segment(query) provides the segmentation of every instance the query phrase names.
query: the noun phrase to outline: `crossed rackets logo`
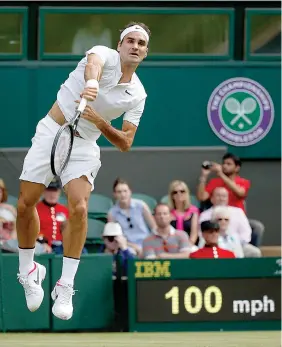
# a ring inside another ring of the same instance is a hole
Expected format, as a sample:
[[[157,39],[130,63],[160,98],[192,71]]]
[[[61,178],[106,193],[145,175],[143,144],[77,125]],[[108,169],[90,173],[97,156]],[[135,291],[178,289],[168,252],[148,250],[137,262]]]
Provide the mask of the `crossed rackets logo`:
[[[208,101],[207,110],[208,121],[215,134],[223,141],[234,146],[248,146],[257,143],[267,135],[272,126],[274,118],[274,106],[271,97],[266,89],[259,83],[251,79],[242,77],[225,80],[214,89]]]
[[[244,129],[245,125],[244,123],[246,123],[251,126],[253,123],[251,117],[246,116],[249,115],[251,116],[256,109],[257,107],[257,102],[253,99],[249,97],[245,98],[241,103],[236,99],[230,96],[225,102],[225,107],[228,112],[234,115],[234,116],[230,122],[231,127],[232,126],[239,122],[241,123],[237,124],[240,129]],[[244,121],[244,122],[240,122],[240,120]]]

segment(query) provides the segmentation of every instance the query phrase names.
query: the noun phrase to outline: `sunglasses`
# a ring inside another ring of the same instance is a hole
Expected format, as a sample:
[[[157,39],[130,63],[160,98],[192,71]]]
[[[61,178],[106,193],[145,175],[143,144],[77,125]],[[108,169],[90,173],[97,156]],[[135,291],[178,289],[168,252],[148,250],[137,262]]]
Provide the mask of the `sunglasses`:
[[[109,242],[113,242],[115,240],[115,236],[107,236],[105,237]]]
[[[129,228],[133,228],[133,224],[131,222],[131,218],[129,217],[127,217],[127,220],[129,224]]]
[[[172,192],[172,195],[175,195],[179,193],[184,194],[185,192],[185,190],[176,190]]]
[[[221,221],[225,220],[223,221],[229,221],[229,218],[219,218],[216,220]]]

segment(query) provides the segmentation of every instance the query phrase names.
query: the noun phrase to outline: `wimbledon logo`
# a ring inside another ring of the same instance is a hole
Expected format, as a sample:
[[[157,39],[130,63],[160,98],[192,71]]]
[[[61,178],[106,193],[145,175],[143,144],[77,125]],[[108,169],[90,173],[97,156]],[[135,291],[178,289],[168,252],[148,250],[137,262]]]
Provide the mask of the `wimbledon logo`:
[[[221,83],[213,92],[209,100],[207,110],[208,120],[211,127],[214,132],[220,139],[229,144],[235,146],[248,146],[257,143],[267,135],[272,126],[274,118],[274,108],[272,100],[269,94],[264,87],[257,82],[247,78],[232,78]]]

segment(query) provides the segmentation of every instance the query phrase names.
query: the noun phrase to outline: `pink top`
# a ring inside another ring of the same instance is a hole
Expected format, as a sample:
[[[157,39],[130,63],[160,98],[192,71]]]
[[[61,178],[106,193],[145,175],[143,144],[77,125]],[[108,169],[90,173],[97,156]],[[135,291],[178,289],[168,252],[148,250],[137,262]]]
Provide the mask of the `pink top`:
[[[176,219],[176,229],[179,230],[184,230],[184,221],[191,215],[195,213],[198,215],[200,214],[199,210],[196,206],[192,205],[183,213],[185,214],[179,214],[176,209],[172,210],[171,209],[171,213]]]

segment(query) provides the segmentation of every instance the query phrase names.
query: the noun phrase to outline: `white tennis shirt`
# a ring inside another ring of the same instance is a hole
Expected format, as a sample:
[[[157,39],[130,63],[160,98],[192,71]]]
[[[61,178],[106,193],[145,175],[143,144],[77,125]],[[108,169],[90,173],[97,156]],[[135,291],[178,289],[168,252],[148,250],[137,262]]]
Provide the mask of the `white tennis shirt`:
[[[79,62],[75,70],[70,73],[68,79],[62,84],[57,96],[57,102],[66,119],[69,120],[74,116],[77,105],[74,100],[81,100],[80,95],[85,86],[84,72],[87,61],[87,55],[93,53],[97,54],[104,63],[103,72],[99,84],[99,92],[95,102],[88,102],[93,108],[104,119],[109,122],[123,115],[124,114],[123,120],[130,122],[138,127],[143,112],[147,95],[141,82],[135,73],[134,73],[130,82],[117,84],[122,76],[121,67],[120,56],[118,52],[103,46],[95,46],[86,52],[86,56]],[[77,130],[82,137],[87,140],[96,141],[101,134],[100,130],[92,123],[84,119],[80,119]]]

